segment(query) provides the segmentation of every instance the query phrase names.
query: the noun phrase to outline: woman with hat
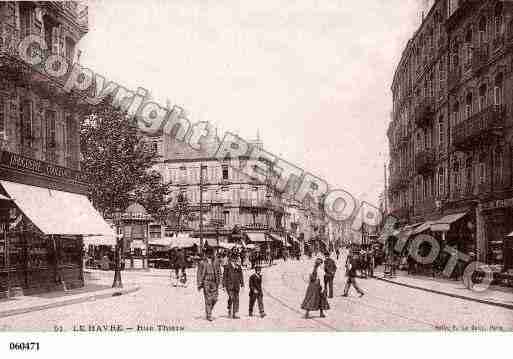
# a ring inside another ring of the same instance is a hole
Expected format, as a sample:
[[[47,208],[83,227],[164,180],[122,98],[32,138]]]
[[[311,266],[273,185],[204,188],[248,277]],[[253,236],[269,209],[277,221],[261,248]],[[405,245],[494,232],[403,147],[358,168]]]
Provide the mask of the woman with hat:
[[[324,310],[330,309],[329,304],[326,297],[326,294],[323,290],[320,280],[318,276],[318,268],[323,264],[323,259],[317,258],[314,265],[313,271],[310,275],[309,279],[309,283],[306,292],[305,297],[301,306],[301,309],[305,310],[305,319],[311,318],[309,316],[309,312],[312,311],[320,310],[320,317],[323,318],[325,317]]]

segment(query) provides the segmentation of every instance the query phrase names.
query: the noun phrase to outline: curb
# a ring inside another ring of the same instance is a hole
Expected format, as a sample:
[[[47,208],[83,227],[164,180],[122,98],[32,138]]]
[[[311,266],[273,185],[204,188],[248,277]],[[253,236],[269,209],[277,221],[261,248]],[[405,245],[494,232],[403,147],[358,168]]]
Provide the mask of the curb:
[[[99,300],[118,296],[132,293],[136,292],[141,288],[138,286],[131,286],[131,287],[119,289],[111,289],[106,292],[94,294],[73,298],[66,299],[50,303],[8,310],[0,311],[0,318],[3,318],[32,312],[45,310],[64,306],[76,304],[93,300]]]
[[[509,304],[480,299],[446,292],[444,292],[419,286],[403,283],[375,276],[373,278],[378,280],[397,285],[433,293],[455,298],[467,300],[484,304],[491,305],[508,309],[513,310],[513,304]]]

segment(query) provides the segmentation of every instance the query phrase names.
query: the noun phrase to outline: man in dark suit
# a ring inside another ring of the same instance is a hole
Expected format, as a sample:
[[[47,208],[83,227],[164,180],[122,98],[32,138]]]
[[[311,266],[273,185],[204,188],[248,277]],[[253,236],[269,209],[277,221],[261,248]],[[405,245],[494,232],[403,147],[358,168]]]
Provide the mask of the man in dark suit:
[[[333,298],[333,283],[337,267],[334,260],[331,258],[329,252],[325,251],[324,270],[325,271],[324,278],[324,287],[327,293],[328,298]]]
[[[250,276],[249,283],[249,316],[253,316],[253,310],[255,301],[258,301],[258,304],[260,315],[262,318],[266,315],[264,311],[263,298],[262,284],[261,267],[256,265],[255,269],[255,273]]]
[[[223,276],[223,285],[228,295],[228,315],[234,319],[240,319],[237,315],[239,310],[239,296],[240,290],[244,285],[243,275],[241,267],[237,261],[239,256],[235,253],[232,253],[229,263],[225,266]]]

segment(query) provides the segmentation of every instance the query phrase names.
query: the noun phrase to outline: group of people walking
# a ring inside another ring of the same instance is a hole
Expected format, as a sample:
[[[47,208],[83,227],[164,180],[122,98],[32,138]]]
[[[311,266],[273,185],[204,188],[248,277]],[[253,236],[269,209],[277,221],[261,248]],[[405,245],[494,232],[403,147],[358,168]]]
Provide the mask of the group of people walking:
[[[240,292],[245,285],[243,271],[241,264],[241,258],[238,252],[229,253],[227,262],[223,264],[211,248],[207,248],[204,253],[204,258],[198,263],[197,274],[197,289],[203,292],[206,320],[213,321],[212,313],[219,297],[219,286],[225,290],[227,302],[227,313],[229,318],[239,319]],[[337,269],[337,263],[326,250],[323,259],[319,258],[315,260],[313,269],[310,274],[305,296],[300,307],[305,311],[305,318],[310,318],[311,311],[320,311],[320,317],[326,317],[325,311],[330,309],[329,299],[334,298],[334,282]],[[253,316],[255,304],[258,304],[258,310],[261,317],[266,316],[264,308],[261,265],[256,264],[253,272],[249,279],[249,305],[248,312],[249,316]],[[357,270],[362,270],[362,256],[348,253],[344,266],[346,279],[342,296],[347,297],[352,286],[361,297],[364,293],[357,283]],[[322,265],[323,273],[319,271]]]
[[[239,261],[240,257],[237,253],[232,253],[227,264],[222,267],[220,262],[214,255],[214,251],[210,249],[205,252],[205,258],[198,263],[197,280],[197,286],[199,291],[203,291],[205,307],[206,320],[213,321],[212,312],[214,307],[218,300],[219,293],[218,288],[221,284],[227,294],[227,310],[229,318],[239,319],[239,305],[241,288],[244,288],[244,278],[242,268]],[[255,265],[254,272],[249,279],[249,303],[248,314],[252,317],[255,302],[257,302],[260,315],[262,318],[266,315],[264,310],[263,297],[261,267]]]

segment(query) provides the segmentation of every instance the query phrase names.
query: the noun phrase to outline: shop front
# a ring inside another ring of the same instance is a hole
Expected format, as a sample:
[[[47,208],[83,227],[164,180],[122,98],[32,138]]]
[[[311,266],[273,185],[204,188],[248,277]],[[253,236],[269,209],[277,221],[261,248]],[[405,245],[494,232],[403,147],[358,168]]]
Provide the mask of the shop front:
[[[113,231],[94,208],[87,198],[87,186],[81,172],[19,155],[3,150],[0,154],[0,296],[8,296],[44,292],[60,289],[67,289],[83,286],[83,237],[92,235],[107,236],[114,235]]]

